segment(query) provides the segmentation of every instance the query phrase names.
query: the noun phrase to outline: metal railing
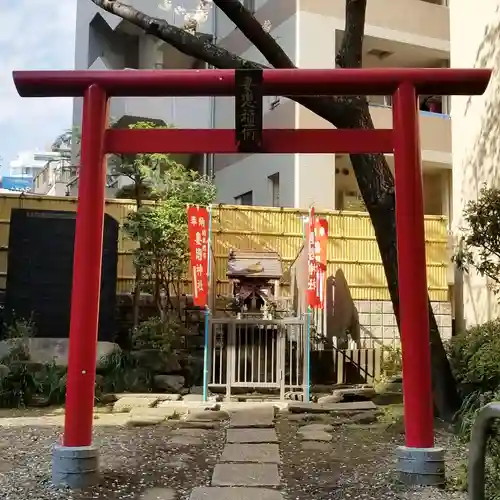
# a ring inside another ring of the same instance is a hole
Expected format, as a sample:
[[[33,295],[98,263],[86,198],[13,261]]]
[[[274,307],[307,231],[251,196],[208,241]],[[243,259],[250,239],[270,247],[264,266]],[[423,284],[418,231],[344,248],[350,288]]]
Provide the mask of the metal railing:
[[[382,349],[340,349],[333,346],[335,357],[335,366],[337,374],[337,384],[343,384],[348,383],[345,371],[346,364],[351,363],[359,373],[359,376],[368,384],[372,384],[380,378],[383,352]]]
[[[239,319],[227,318],[212,318],[210,322],[211,332],[209,338],[209,387],[225,387],[226,397],[231,398],[231,388],[245,388],[251,391],[258,390],[274,390],[280,392],[280,399],[284,399],[286,393],[305,389],[306,379],[305,350],[306,321],[301,318],[287,318],[279,320],[269,320],[246,318]]]
[[[472,429],[470,442],[468,462],[468,500],[485,500],[485,462],[488,437],[493,421],[500,418],[500,403],[489,403],[479,411]]]

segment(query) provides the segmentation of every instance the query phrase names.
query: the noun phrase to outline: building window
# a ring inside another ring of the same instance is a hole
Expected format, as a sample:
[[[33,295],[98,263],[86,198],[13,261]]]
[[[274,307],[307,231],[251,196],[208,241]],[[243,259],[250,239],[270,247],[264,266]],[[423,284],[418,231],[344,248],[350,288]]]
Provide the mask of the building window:
[[[255,0],[243,0],[243,4],[246,9],[253,13],[255,12]]]
[[[269,182],[270,186],[271,196],[271,206],[276,207],[280,207],[280,192],[279,177],[279,173],[276,173],[268,177]]]
[[[239,205],[243,205],[252,206],[253,204],[253,194],[252,190],[242,194],[234,198],[235,200],[235,204]]]
[[[276,109],[280,104],[281,103],[281,99],[280,96],[274,96],[276,97],[271,97],[270,102],[269,109],[272,110]]]

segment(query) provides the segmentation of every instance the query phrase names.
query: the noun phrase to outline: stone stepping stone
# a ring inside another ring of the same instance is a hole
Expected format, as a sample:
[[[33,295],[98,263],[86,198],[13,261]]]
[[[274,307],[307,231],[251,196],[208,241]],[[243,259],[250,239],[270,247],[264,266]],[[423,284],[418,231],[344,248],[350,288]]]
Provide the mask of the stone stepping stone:
[[[202,421],[207,422],[220,421],[225,420],[229,418],[229,414],[225,411],[219,410],[207,410],[205,411],[201,410],[196,411],[190,411],[185,420],[190,422],[197,421],[195,422]]]
[[[268,405],[267,407],[230,411],[230,428],[267,428],[274,427],[274,420],[275,416],[274,411],[274,407]]]
[[[284,500],[282,493],[276,490],[263,488],[228,487],[199,487],[193,489],[189,500]]]
[[[191,420],[187,420],[185,421],[177,421],[176,424],[179,428],[190,429],[198,429],[209,430],[216,429],[220,428],[220,424],[217,422],[211,422]]]
[[[377,395],[373,387],[365,386],[367,387],[359,387],[339,389],[334,390],[331,395],[323,396],[318,399],[318,403],[322,404],[329,403],[338,403],[344,401],[346,402],[351,401],[351,402],[358,401],[370,401]]]
[[[218,403],[214,402],[190,401],[184,401],[163,401],[158,404],[158,407],[170,407],[175,409],[180,413],[188,413],[206,411],[212,411],[217,410],[221,407]]]
[[[240,429],[227,429],[227,443],[278,443],[278,439],[276,433],[274,429]]]
[[[301,443],[301,447],[303,450],[312,451],[327,451],[331,450],[331,445],[325,442],[311,441],[302,441]]]
[[[326,404],[312,403],[297,403],[289,404],[288,409],[289,413],[336,413],[349,415],[350,414],[365,411],[376,410],[377,408],[375,404],[371,401],[360,401],[362,402],[339,403]]]
[[[233,486],[270,487],[279,486],[280,482],[278,467],[276,464],[216,464],[212,478],[212,486]]]
[[[130,412],[130,417],[157,417],[155,418],[163,417],[163,419],[169,418],[175,415],[177,413],[170,408],[161,407],[147,408],[135,407]]]
[[[273,463],[280,464],[280,459],[279,448],[278,444],[261,443],[259,444],[226,444],[220,460],[222,462],[238,462]]]
[[[113,412],[118,413],[130,412],[133,408],[150,408],[154,406],[158,401],[158,397],[134,397],[133,396],[120,398],[114,405],[113,408]]]
[[[150,488],[141,494],[140,500],[174,500],[178,499],[176,491],[170,488]]]
[[[329,442],[333,440],[333,436],[330,434],[326,432],[322,431],[310,431],[302,432],[298,431],[302,441],[312,441]]]
[[[140,427],[153,426],[158,425],[165,421],[166,418],[161,416],[144,416],[139,415],[135,416],[130,416],[126,422],[126,425],[132,427]]]
[[[133,398],[157,398],[159,402],[166,401],[176,401],[180,400],[182,396],[179,394],[157,393],[120,393],[116,394],[112,394],[116,400],[122,399],[126,397],[128,398],[132,397]]]
[[[300,433],[309,432],[316,432],[320,431],[325,432],[330,432],[334,430],[334,428],[332,425],[326,424],[313,423],[307,425],[301,426],[298,432]]]

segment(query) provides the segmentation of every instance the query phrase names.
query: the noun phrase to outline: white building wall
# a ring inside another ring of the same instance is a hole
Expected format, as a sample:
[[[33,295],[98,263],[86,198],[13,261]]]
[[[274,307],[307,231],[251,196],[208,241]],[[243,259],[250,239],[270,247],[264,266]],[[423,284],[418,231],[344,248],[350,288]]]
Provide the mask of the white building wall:
[[[280,200],[280,206],[291,207],[297,206],[295,195],[295,174],[296,154],[278,155],[259,154],[247,157],[240,155],[242,159],[238,161],[238,156],[234,163],[220,170],[216,169],[215,180],[218,191],[218,201],[222,203],[234,203],[236,197],[252,190],[254,205],[272,205],[272,193],[270,187],[269,177],[279,172]],[[296,62],[297,39],[296,34],[296,20],[294,16],[281,25],[273,28],[272,35],[278,39],[280,44],[294,62]],[[234,97],[217,97],[215,101],[215,128],[234,128],[235,120]],[[265,64],[266,60],[262,56],[252,45],[241,57]],[[266,97],[264,101],[264,122],[273,120],[272,113],[279,113],[280,109],[270,110],[270,104],[276,97]],[[218,22],[218,32],[227,35],[229,31],[229,23]],[[294,128],[295,124],[293,120],[291,123],[279,123],[278,128]],[[282,98],[278,108],[286,103],[286,99]]]
[[[297,31],[299,35],[298,54],[298,66],[304,69],[326,69],[335,67],[336,43],[336,30],[342,26],[342,20],[335,20],[330,17],[304,11],[300,11],[297,17]],[[303,208],[313,205],[318,209],[335,209],[335,154],[301,154],[297,157],[296,174],[296,206]],[[320,48],[317,43],[312,42],[317,38],[317,33],[322,33]],[[306,128],[307,126],[299,122],[297,128]]]
[[[476,199],[480,190],[483,185],[500,188],[500,124],[498,112],[500,108],[500,81],[498,73],[500,57],[500,0],[481,0],[481,2],[450,2],[451,26],[451,66],[455,68],[489,67],[494,69],[494,75],[484,96],[465,97],[453,96],[451,109],[452,121],[453,175],[453,229],[456,235],[460,235],[460,228],[464,225],[463,210],[468,200]],[[488,288],[485,280],[472,272],[456,280],[457,303],[460,308],[463,299],[463,314],[467,325],[477,324],[499,316],[500,312],[498,300]]]
[[[211,99],[207,97],[185,97],[181,98],[161,97],[111,98],[110,109],[110,117],[112,121],[117,121],[124,116],[133,117],[144,120],[150,119],[159,120],[180,128],[210,128]],[[75,63],[76,69],[88,69],[89,55],[89,42],[95,43],[95,39],[89,40],[90,24],[96,15],[101,15],[112,29],[120,31],[126,28],[120,18],[108,14],[89,0],[79,0],[77,9]],[[187,57],[171,47],[158,41],[155,37],[140,34],[138,42],[138,69],[155,69],[160,67],[180,69],[192,67],[193,59]],[[127,65],[125,56],[126,48],[121,51],[107,45],[91,49],[94,53],[99,52],[100,56],[89,66],[92,70],[124,69]],[[184,19],[173,11],[165,12],[158,7],[160,0],[129,0],[129,4],[150,15],[166,18],[169,22],[182,27]],[[73,118],[73,126],[80,126],[82,118],[83,98],[74,99]],[[213,12],[211,9],[208,21],[201,26],[201,32],[211,32],[213,28]],[[189,10],[195,8],[198,4],[197,0],[182,0],[179,4]]]

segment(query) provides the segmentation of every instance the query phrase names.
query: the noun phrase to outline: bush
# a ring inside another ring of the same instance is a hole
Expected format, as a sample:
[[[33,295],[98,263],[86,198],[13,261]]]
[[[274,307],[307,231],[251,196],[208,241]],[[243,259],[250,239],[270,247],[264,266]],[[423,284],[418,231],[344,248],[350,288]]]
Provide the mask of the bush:
[[[381,376],[382,379],[389,379],[396,376],[400,376],[402,373],[402,352],[400,347],[384,347],[382,353]]]
[[[468,329],[465,333],[452,338],[447,345],[448,356],[452,370],[457,381],[462,387],[466,394],[478,390],[482,392],[495,391],[500,387],[500,320],[494,320]]]
[[[486,493],[485,500],[500,500],[500,425],[494,422],[488,439],[485,465]],[[480,409],[485,405],[493,401],[500,401],[500,390],[483,392],[479,390],[471,393],[464,399],[459,415],[459,427],[458,431],[459,439],[464,443],[468,443],[470,439],[471,430]],[[467,489],[467,463],[465,459],[462,465],[464,472],[461,478],[460,484],[456,485],[465,492]]]
[[[473,327],[453,338],[448,342],[446,347],[452,370],[457,381],[460,385],[464,400],[458,416],[459,427],[458,431],[459,437],[465,444],[469,441],[472,427],[479,411],[483,406],[491,402],[500,400],[500,366],[498,360],[500,356],[500,320],[494,320]],[[494,424],[487,444],[486,475],[486,499],[491,500],[500,500],[500,424]],[[465,474],[461,485],[463,490],[468,487]]]
[[[140,366],[136,358],[133,357],[130,352],[122,351],[118,351],[107,356],[101,365],[99,373],[102,377],[102,384],[96,383],[96,398],[98,402],[102,394],[126,392],[151,392],[153,385],[153,373],[145,367]]]
[[[160,317],[153,317],[140,323],[137,327],[132,330],[132,342],[133,350],[145,350],[147,349],[160,350],[167,353],[171,352],[175,345],[180,341],[180,337],[185,333],[183,325],[179,322],[170,318],[162,321]]]
[[[34,367],[22,361],[17,363],[13,362],[8,368],[10,370],[8,374],[0,379],[0,407],[7,408],[25,407],[29,405],[38,405],[47,406],[51,404],[59,404],[64,402],[66,389],[66,370],[53,364],[44,365],[39,367]]]
[[[15,318],[12,324],[8,325],[7,324],[5,337],[8,339],[22,339],[34,337],[36,333],[36,326],[31,317],[27,320],[24,318]]]

